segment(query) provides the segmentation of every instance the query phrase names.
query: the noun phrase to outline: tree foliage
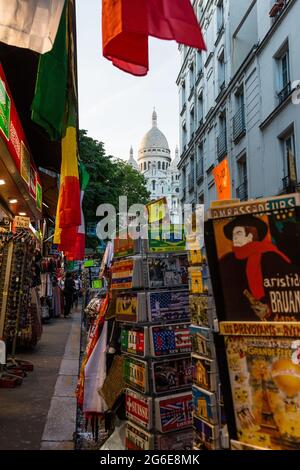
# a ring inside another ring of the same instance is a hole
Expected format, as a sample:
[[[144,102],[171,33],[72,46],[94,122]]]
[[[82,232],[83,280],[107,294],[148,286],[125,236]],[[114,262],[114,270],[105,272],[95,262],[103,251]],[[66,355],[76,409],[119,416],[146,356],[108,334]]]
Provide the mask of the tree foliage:
[[[119,196],[127,196],[128,200],[128,207],[135,203],[143,204],[147,203],[149,199],[149,194],[146,187],[146,182],[143,176],[137,171],[121,159],[118,159],[106,154],[103,142],[100,142],[88,136],[86,130],[80,130],[79,135],[79,153],[81,161],[83,162],[90,176],[90,180],[84,196],[83,207],[86,223],[97,221],[96,212],[97,208],[100,204],[107,203],[111,204],[115,207],[116,213],[118,213],[119,201]]]

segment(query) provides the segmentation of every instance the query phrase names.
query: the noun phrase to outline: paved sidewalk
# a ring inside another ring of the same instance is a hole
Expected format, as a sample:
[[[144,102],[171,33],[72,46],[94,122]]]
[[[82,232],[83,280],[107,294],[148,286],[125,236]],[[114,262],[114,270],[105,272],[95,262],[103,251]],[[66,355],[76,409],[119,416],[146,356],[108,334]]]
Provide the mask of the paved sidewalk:
[[[76,403],[75,392],[78,376],[80,345],[80,321],[81,317],[79,312],[73,313],[73,321],[71,331],[66,346],[55,387],[42,438],[41,446],[41,450],[74,450],[74,445],[73,436],[76,429]]]
[[[41,341],[33,351],[17,355],[19,357],[33,362],[35,371],[28,373],[21,386],[14,389],[0,389],[0,450],[37,450],[41,448],[41,441],[43,437],[42,448],[55,448],[55,444],[64,448],[71,448],[72,434],[75,430],[75,422],[76,416],[74,392],[77,378],[80,341],[80,315],[79,311],[73,314],[71,319],[56,319],[45,325]],[[62,423],[65,434],[61,435],[61,430],[56,428],[52,418],[52,412],[55,402],[59,402],[60,409],[65,411],[65,419],[70,428],[66,433],[66,423]],[[52,432],[58,433],[55,437]],[[69,442],[64,443],[62,439]]]

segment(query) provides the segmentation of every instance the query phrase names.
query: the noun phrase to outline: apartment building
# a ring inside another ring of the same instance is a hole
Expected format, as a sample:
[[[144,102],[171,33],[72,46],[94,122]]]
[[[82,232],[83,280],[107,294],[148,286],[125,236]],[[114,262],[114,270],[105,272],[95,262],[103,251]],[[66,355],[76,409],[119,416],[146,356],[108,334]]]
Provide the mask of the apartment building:
[[[180,161],[178,166],[181,174],[181,203],[205,203],[206,207],[216,198],[216,189],[213,174],[214,167],[228,156],[231,174],[232,196],[243,200],[281,194],[295,190],[297,186],[297,168],[300,174],[300,104],[296,104],[300,97],[300,90],[296,88],[300,81],[300,64],[298,22],[300,15],[300,0],[198,0],[192,2],[206,41],[207,51],[201,52],[180,45],[181,67],[177,80],[180,105]]]

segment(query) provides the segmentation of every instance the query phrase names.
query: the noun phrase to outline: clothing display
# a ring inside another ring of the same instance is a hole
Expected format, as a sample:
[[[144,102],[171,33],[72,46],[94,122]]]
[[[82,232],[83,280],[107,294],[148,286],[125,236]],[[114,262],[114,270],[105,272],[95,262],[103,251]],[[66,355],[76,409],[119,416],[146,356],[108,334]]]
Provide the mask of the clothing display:
[[[18,347],[23,347],[31,348],[36,345],[40,338],[42,332],[41,321],[41,312],[39,299],[37,293],[37,287],[33,287],[37,281],[36,263],[37,245],[37,241],[30,230],[22,229],[17,229],[16,233],[8,232],[0,232],[0,337],[5,341],[7,353],[13,356],[7,358],[6,365],[8,375],[0,373],[0,386],[16,386],[20,381],[15,381],[13,371],[19,371],[18,362],[15,356]],[[27,364],[29,371],[31,368],[31,364]]]

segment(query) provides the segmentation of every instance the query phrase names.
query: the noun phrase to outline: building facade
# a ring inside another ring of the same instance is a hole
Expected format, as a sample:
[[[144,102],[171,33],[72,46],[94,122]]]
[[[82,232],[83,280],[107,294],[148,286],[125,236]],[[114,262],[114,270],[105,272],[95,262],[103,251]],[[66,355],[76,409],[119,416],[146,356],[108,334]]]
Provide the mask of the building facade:
[[[158,129],[157,122],[157,114],[154,109],[152,116],[152,127],[143,137],[139,147],[137,161],[135,161],[132,146],[130,150],[130,157],[128,163],[143,174],[147,183],[147,188],[150,194],[150,200],[156,200],[166,196],[171,216],[174,222],[177,222],[177,215],[180,211],[180,174],[178,169],[179,159],[179,152],[177,147],[175,151],[175,158],[172,159],[168,142],[164,134]]]
[[[213,174],[214,167],[228,156],[231,174],[232,197],[243,200],[281,194],[295,190],[297,186],[297,168],[300,173],[300,104],[296,105],[296,97],[300,95],[296,88],[300,78],[300,56],[298,52],[298,29],[297,20],[300,16],[300,0],[196,0],[193,4],[206,41],[207,51],[201,52],[180,45],[181,67],[177,80],[180,103],[180,161],[178,166],[181,174],[181,203],[205,203],[206,207],[216,198],[216,189]]]

